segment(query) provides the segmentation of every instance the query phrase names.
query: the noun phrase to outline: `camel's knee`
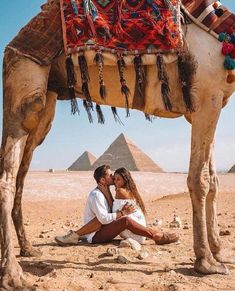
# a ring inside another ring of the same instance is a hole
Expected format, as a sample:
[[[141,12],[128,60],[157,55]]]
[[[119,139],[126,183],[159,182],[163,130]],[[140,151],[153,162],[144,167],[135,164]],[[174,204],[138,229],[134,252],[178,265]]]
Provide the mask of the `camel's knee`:
[[[31,97],[26,99],[22,105],[21,107],[21,111],[23,114],[23,118],[22,125],[23,127],[27,132],[31,131],[37,127],[39,123],[40,119],[40,114],[45,107],[45,94],[41,93],[36,93]]]
[[[199,197],[205,198],[208,193],[209,193],[210,187],[210,179],[209,172],[208,174],[190,175],[188,177],[187,182],[190,194],[196,193],[200,193]]]

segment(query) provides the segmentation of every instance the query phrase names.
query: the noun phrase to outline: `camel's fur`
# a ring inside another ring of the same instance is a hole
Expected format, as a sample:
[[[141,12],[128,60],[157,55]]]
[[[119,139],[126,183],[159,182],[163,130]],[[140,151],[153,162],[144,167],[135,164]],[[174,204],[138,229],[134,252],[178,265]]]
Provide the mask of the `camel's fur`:
[[[192,123],[192,140],[188,184],[192,202],[193,212],[193,222],[194,248],[196,257],[195,266],[196,270],[205,274],[218,273],[226,273],[227,269],[222,263],[226,261],[221,254],[221,245],[217,227],[216,198],[218,191],[218,185],[213,156],[214,136],[217,123],[221,110],[235,90],[235,83],[231,84],[226,83],[226,72],[223,68],[223,57],[220,52],[221,44],[213,37],[192,23],[189,27],[186,37],[190,50],[198,64],[197,73],[195,77],[193,89],[193,103],[196,111],[191,114],[186,112],[182,97],[176,62],[168,62],[167,67],[172,95],[173,113],[165,111],[160,95],[160,87],[158,82],[156,65],[147,65],[147,78],[146,101],[144,108],[138,108],[147,113],[164,117],[177,117],[183,115]],[[4,87],[4,115],[0,170],[0,221],[2,286],[6,288],[21,286],[23,274],[14,254],[11,223],[13,218],[21,250],[21,255],[35,255],[34,251],[30,243],[26,238],[22,217],[21,200],[25,175],[27,173],[34,149],[43,141],[50,128],[54,115],[57,96],[55,92],[47,90],[47,83],[59,82],[66,87],[65,56],[61,55],[49,66],[40,66],[32,61],[7,49],[5,54],[3,75]],[[89,67],[91,80],[89,84],[91,94],[95,102],[120,107],[125,107],[124,99],[120,92],[120,84],[116,66],[106,66],[104,72],[104,77],[108,91],[108,95],[105,102],[99,97],[97,69],[94,65]],[[127,83],[132,93],[134,92],[135,76],[133,67],[128,66],[125,72]],[[80,75],[77,69],[78,79],[76,91],[81,93],[80,82]],[[132,103],[133,96],[130,96],[130,107],[136,107]]]

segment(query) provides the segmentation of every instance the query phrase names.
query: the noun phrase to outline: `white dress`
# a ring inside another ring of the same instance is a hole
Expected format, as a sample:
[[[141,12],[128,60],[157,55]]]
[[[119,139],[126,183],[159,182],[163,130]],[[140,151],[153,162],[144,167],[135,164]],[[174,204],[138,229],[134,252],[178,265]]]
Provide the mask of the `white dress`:
[[[121,210],[126,203],[128,203],[135,206],[136,208],[136,210],[132,213],[127,216],[129,217],[138,223],[146,227],[146,220],[144,215],[140,207],[136,205],[136,201],[133,199],[116,199],[113,201],[113,205],[112,212],[114,213]],[[144,243],[145,239],[145,237],[138,235],[135,234],[128,230],[125,230],[119,235],[123,238],[131,238],[137,241],[141,244]]]

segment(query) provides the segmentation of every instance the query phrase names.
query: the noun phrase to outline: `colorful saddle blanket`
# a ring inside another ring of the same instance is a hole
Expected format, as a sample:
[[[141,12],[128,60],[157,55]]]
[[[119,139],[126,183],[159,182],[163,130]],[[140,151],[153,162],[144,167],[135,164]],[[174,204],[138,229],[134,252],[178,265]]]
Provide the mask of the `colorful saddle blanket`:
[[[82,50],[88,49],[117,52],[124,52],[130,54],[165,52],[174,52],[179,50],[182,46],[182,39],[180,25],[180,0],[85,0],[81,1],[75,0],[60,0],[62,8],[62,17],[65,49],[66,53],[71,53]]]
[[[188,13],[193,20],[207,31],[211,32],[213,34],[217,37],[222,32],[226,32],[227,30],[235,25],[235,15],[224,6],[222,4],[220,1],[210,0],[182,0],[183,7]],[[220,16],[217,15],[215,7],[215,3],[222,12]]]

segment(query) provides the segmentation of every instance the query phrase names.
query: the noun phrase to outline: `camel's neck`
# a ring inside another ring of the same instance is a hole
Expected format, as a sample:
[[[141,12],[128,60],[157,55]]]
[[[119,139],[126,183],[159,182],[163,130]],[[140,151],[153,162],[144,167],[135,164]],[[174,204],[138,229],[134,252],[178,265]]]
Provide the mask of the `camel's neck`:
[[[195,24],[209,33],[218,39],[218,35],[222,32],[226,32],[230,28],[234,26],[235,22],[235,15],[231,12],[224,6],[218,1],[216,2],[213,0],[200,0],[196,1],[192,0],[182,0],[182,9],[187,15]]]

